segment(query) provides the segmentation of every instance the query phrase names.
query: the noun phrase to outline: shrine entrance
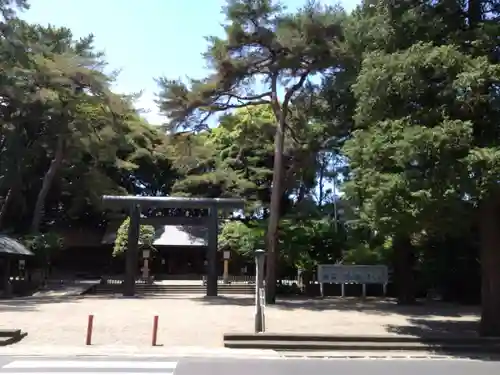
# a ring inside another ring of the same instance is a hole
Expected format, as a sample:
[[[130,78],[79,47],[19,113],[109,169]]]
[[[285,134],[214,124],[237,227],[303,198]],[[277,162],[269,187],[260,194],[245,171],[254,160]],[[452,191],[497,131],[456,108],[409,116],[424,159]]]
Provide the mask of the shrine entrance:
[[[218,290],[217,256],[219,227],[218,222],[219,210],[229,210],[242,209],[244,205],[244,200],[240,199],[205,198],[167,197],[118,196],[117,196],[110,196],[104,195],[102,199],[105,208],[116,211],[128,210],[130,221],[128,236],[128,247],[125,255],[126,259],[123,296],[135,296],[135,284],[137,273],[137,266],[139,258],[139,242],[140,224],[147,225],[151,218],[141,217],[141,214],[146,214],[153,209],[208,209],[208,216],[204,217],[168,216],[153,218],[156,222],[160,221],[166,225],[177,225],[206,226],[208,230],[207,263],[207,283],[206,296],[217,296]]]

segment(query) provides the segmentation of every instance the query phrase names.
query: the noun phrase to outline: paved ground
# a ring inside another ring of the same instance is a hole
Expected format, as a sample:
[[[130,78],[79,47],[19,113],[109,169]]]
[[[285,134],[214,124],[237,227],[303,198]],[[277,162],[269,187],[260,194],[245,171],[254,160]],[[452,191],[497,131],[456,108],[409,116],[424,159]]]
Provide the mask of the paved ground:
[[[1,328],[19,328],[29,333],[27,337],[14,347],[27,346],[84,346],[88,314],[95,315],[93,341],[95,345],[130,346],[150,348],[153,315],[160,315],[158,342],[166,347],[178,346],[217,347],[222,346],[222,333],[227,332],[247,332],[253,330],[254,300],[247,296],[221,297],[210,299],[199,296],[174,296],[170,298],[112,298],[106,297],[60,298],[51,297],[10,300],[0,300]],[[444,305],[430,305],[402,308],[390,301],[349,299],[330,299],[309,301],[296,299],[281,300],[278,305],[266,308],[267,331],[274,332],[417,335],[424,335],[430,332],[445,334],[457,332],[474,335],[478,317],[476,309]]]
[[[35,375],[45,375],[57,373],[72,374],[108,374],[119,373],[131,375],[154,374],[195,375],[253,375],[257,373],[263,375],[302,375],[306,374],[325,375],[337,374],[350,375],[382,375],[393,374],[410,375],[431,374],[454,375],[490,375],[500,372],[500,362],[486,361],[442,360],[320,360],[310,359],[242,359],[220,358],[164,358],[160,360],[155,359],[119,358],[92,359],[86,358],[61,359],[55,358],[14,358],[0,357],[0,374]]]

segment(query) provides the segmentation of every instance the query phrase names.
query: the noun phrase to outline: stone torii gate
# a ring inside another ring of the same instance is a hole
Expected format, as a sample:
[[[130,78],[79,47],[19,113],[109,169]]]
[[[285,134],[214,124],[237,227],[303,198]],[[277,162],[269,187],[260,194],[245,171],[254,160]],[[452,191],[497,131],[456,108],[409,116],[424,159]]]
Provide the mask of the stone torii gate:
[[[217,258],[218,236],[218,209],[242,209],[244,205],[244,199],[202,198],[168,197],[134,196],[115,196],[103,195],[102,200],[105,208],[117,211],[129,210],[130,222],[128,237],[128,246],[126,252],[126,266],[123,292],[123,296],[135,296],[135,288],[136,270],[138,258],[138,244],[141,220],[144,224],[148,223],[148,218],[141,218],[141,212],[152,208],[163,209],[169,208],[174,209],[209,209],[209,217],[201,218],[179,217],[164,217],[154,221],[172,225],[206,225],[208,229],[207,269],[207,283],[206,296],[217,296],[218,290]]]

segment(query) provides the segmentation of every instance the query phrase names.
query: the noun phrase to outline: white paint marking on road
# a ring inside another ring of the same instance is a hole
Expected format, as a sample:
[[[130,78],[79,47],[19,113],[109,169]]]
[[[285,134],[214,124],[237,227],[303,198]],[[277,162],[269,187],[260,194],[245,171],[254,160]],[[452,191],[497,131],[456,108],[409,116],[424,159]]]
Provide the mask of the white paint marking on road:
[[[352,355],[332,355],[328,356],[316,355],[310,355],[306,356],[298,355],[283,355],[280,359],[291,360],[331,360],[335,361],[360,360],[372,361],[377,360],[398,360],[419,361],[423,360],[444,361],[481,361],[487,359],[492,359],[492,357],[485,356],[483,357],[473,357],[469,358],[465,357],[441,356],[409,356],[395,355],[389,356],[366,356],[358,355],[360,356]]]
[[[118,372],[109,372],[111,371],[103,372],[98,372],[94,371],[90,372],[72,372],[66,371],[68,372],[61,372],[61,374],[68,375],[90,375],[88,374],[97,375],[111,375]],[[16,371],[9,374],[16,375],[52,375],[56,374],[52,371],[46,372],[18,372]],[[130,375],[151,375],[151,372],[127,372],[123,374]],[[174,373],[173,371],[161,372],[162,375],[173,375]],[[3,373],[8,374],[7,371]]]
[[[61,369],[128,369],[132,370],[137,369],[175,369],[177,365],[177,362],[156,361],[102,361],[82,360],[78,361],[62,360],[16,360],[3,366],[4,369],[38,369],[42,368]]]

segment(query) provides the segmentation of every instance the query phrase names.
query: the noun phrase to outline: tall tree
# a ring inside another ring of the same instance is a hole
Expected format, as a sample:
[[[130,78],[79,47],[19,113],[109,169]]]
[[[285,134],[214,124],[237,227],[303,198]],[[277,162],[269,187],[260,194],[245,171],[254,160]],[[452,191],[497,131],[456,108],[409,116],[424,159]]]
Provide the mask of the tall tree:
[[[277,123],[275,138],[270,218],[267,233],[267,281],[266,298],[269,304],[275,301],[277,242],[280,208],[283,192],[283,152],[285,135],[291,104],[310,77],[335,67],[339,50],[341,31],[340,23],[345,14],[337,8],[324,7],[312,2],[295,12],[288,13],[280,3],[270,0],[228,0],[224,12],[226,16],[225,38],[209,37],[210,46],[205,57],[213,73],[204,79],[190,81],[187,85],[179,80],[159,79],[160,90],[158,103],[161,109],[172,120],[171,127],[197,130],[207,127],[206,121],[213,114],[250,106],[266,104],[271,106]]]
[[[454,16],[447,17],[443,2],[414,6],[399,16],[408,21],[407,15],[424,14],[427,20],[431,19],[439,32],[414,34],[408,49],[402,42],[402,48],[390,51],[378,49],[366,55],[361,72],[353,88],[357,101],[355,120],[357,128],[352,139],[346,144],[345,151],[349,157],[352,174],[346,192],[360,203],[362,215],[378,229],[397,235],[402,233],[413,234],[457,229],[470,223],[455,220],[467,205],[476,211],[481,241],[482,291],[482,315],[480,331],[483,335],[500,336],[500,330],[500,258],[498,233],[500,205],[498,181],[500,158],[499,128],[500,102],[497,88],[500,81],[500,67],[497,53],[499,24],[494,19],[498,15],[491,9],[485,14],[489,2],[483,2],[479,8],[474,0],[465,5],[453,1]],[[381,7],[394,17],[393,7]],[[414,18],[413,22],[420,22],[423,18]]]
[[[174,176],[167,150],[166,136],[143,121],[132,107],[132,97],[114,95],[108,87],[115,74],[103,74],[104,60],[103,54],[94,50],[92,35],[75,41],[69,29],[29,24],[14,17],[11,8],[2,24],[0,46],[2,61],[0,95],[0,195],[1,199],[0,226],[23,232],[30,227],[33,233],[44,231],[45,211],[50,211],[50,221],[68,223],[75,219],[92,220],[101,216],[99,206],[102,193],[123,192],[156,194],[170,190]]]
[[[102,55],[93,51],[93,36],[74,41],[70,29],[60,29],[36,27],[32,34],[34,40],[30,40],[36,47],[43,46],[44,50],[33,48],[35,52],[32,61],[37,61],[35,78],[35,82],[43,82],[44,96],[39,99],[43,106],[57,109],[59,113],[46,118],[46,128],[47,141],[52,143],[53,153],[50,165],[43,179],[42,184],[34,209],[31,227],[32,232],[37,232],[41,223],[46,197],[61,166],[71,148],[71,141],[75,134],[79,137],[87,137],[95,132],[101,124],[94,124],[81,117],[88,115],[85,104],[104,106],[104,112],[108,112],[112,123],[119,100],[113,100],[113,96],[108,87],[110,78],[100,71],[103,64],[101,59]]]
[[[21,147],[16,150],[12,147],[7,147],[18,154],[18,159],[8,168],[12,171],[9,179],[15,186],[19,186],[22,168],[26,166],[29,147],[43,149],[52,159],[41,182],[39,193],[34,206],[31,227],[32,232],[38,232],[42,218],[45,201],[55,178],[75,142],[99,132],[105,127],[113,125],[116,109],[121,101],[111,93],[108,87],[110,78],[102,72],[103,63],[101,54],[93,51],[93,36],[73,41],[71,31],[65,28],[43,27],[14,19],[7,21],[9,34],[2,41],[7,69],[3,71],[5,84],[2,88],[6,126],[10,134],[4,139],[16,141]],[[108,116],[109,122],[89,121],[89,107],[100,107],[101,118]]]

